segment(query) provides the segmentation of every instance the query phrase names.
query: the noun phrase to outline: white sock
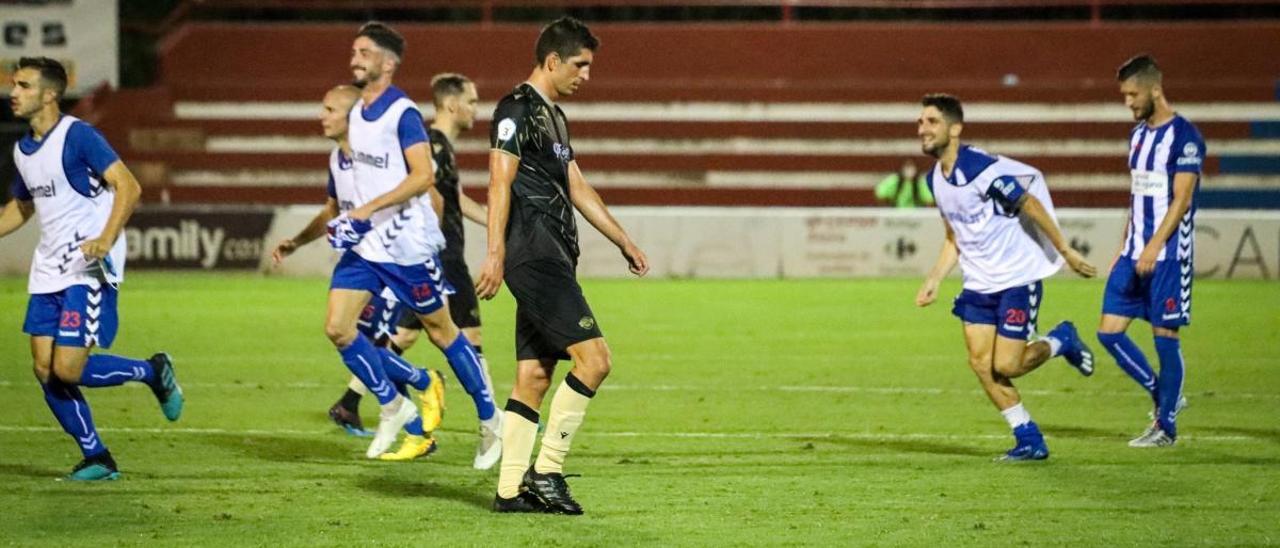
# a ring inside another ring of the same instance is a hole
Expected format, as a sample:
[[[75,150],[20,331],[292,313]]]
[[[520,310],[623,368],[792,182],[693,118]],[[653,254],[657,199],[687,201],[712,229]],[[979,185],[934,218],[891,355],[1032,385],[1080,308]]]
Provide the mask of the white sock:
[[[1050,336],[1045,336],[1042,340],[1048,343],[1050,348],[1050,356],[1053,357],[1059,356],[1061,351],[1062,346],[1062,342],[1058,339]]]
[[[1012,430],[1018,427],[1031,422],[1031,417],[1022,404],[1019,403],[1011,407],[1000,411]]]
[[[352,376],[349,382],[348,387],[349,389],[363,397],[369,394],[368,390],[360,380],[356,377]]]

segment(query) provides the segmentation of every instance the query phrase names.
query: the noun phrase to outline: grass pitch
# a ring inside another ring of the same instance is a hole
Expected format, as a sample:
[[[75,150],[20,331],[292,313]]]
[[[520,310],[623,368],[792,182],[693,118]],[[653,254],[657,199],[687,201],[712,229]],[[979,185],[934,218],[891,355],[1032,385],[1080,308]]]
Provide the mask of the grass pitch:
[[[1028,408],[1047,435],[1053,456],[1046,463],[993,464],[1013,440],[966,367],[960,328],[946,300],[922,311],[911,304],[919,280],[775,281],[588,281],[584,286],[614,352],[616,369],[593,404],[567,464],[575,494],[587,509],[586,517],[493,515],[489,511],[497,473],[470,470],[476,424],[470,400],[451,383],[441,451],[429,459],[401,465],[363,460],[365,441],[345,436],[323,414],[343,388],[347,374],[321,332],[326,281],[221,275],[134,272],[121,295],[122,329],[113,353],[141,357],[163,349],[173,354],[189,404],[179,424],[166,423],[146,388],[86,389],[98,426],[125,473],[119,482],[88,485],[56,481],[80,458],[74,444],[56,426],[29,371],[27,340],[20,330],[26,304],[25,279],[0,279],[0,392],[7,407],[0,421],[0,544],[353,545],[714,545],[729,544],[860,545],[1260,545],[1280,543],[1280,363],[1275,355],[1280,322],[1280,291],[1274,283],[1197,281],[1193,326],[1184,332],[1189,408],[1181,418],[1179,446],[1166,450],[1131,450],[1124,443],[1145,426],[1148,397],[1104,355],[1088,380],[1057,359],[1018,382]],[[1103,288],[1100,281],[1051,280],[1041,314],[1042,331],[1061,319],[1073,319],[1091,341]],[[505,294],[483,308],[486,352],[503,402],[512,376],[512,300]],[[438,351],[422,345],[408,353],[413,362],[447,369]],[[1130,331],[1152,358],[1149,329],[1141,323]],[[376,406],[364,402],[366,422],[375,422]],[[948,281],[943,295],[958,292],[958,280]]]

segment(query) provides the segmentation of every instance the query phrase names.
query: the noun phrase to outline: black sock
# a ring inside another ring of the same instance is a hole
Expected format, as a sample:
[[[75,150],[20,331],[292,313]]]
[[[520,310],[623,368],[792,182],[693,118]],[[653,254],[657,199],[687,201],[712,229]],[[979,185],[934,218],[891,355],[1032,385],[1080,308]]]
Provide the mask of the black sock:
[[[358,411],[361,395],[353,390],[348,388],[339,401],[339,405],[345,409],[354,413]]]
[[[478,355],[483,355],[483,353],[481,345],[473,345],[473,347]]]
[[[400,347],[393,341],[388,340],[387,344],[387,348],[394,352],[398,356],[402,356],[405,350]]]

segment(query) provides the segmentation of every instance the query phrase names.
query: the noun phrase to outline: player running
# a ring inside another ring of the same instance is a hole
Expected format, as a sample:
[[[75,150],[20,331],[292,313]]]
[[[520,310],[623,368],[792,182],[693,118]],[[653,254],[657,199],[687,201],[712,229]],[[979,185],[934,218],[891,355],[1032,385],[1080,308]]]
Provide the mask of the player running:
[[[505,409],[502,464],[493,510],[500,512],[550,512],[581,515],[582,507],[572,498],[563,473],[563,461],[585,417],[586,408],[611,368],[610,351],[574,274],[579,253],[574,208],[621,250],[633,274],[643,276],[648,270],[647,259],[614,218],[580,171],[571,147],[565,114],[554,101],[572,95],[587,80],[598,41],[583,22],[565,16],[544,27],[535,45],[535,67],[528,80],[502,99],[496,108],[491,129],[488,235],[488,251],[477,289],[481,298],[492,298],[505,280],[516,301],[516,339],[517,369],[515,385]],[[540,408],[558,360],[572,359],[574,365],[553,397],[540,452],[533,467],[527,466],[538,428]]]
[[[336,142],[329,158],[328,198],[324,207],[296,236],[279,243],[273,252],[273,261],[278,265],[297,248],[325,235],[327,223],[352,209],[357,198],[348,135],[348,117],[352,107],[359,98],[360,91],[353,86],[343,85],[332,89],[324,96],[320,118],[324,136]],[[398,451],[379,455],[382,460],[408,460],[428,455],[437,448],[432,432],[440,425],[443,400],[443,383],[439,373],[415,367],[383,348],[378,348],[386,366],[396,369],[389,375],[399,394],[408,397],[406,386],[413,386],[422,392],[420,398],[421,414],[403,426],[408,436]],[[366,306],[357,322],[357,330],[374,342],[384,340],[393,327],[395,319],[390,317],[383,318],[376,314],[375,305]],[[342,417],[349,432],[359,435],[365,435],[357,413]],[[390,291],[384,288],[373,300],[394,299]],[[358,378],[353,378],[351,386],[367,390]]]
[[[1042,280],[1058,272],[1064,262],[1086,278],[1096,275],[1096,269],[1067,244],[1056,223],[1051,198],[1042,173],[1029,165],[960,144],[964,113],[959,99],[943,93],[924,96],[918,129],[923,151],[939,161],[925,176],[944,220],[946,239],[938,260],[916,295],[916,305],[924,307],[935,301],[940,282],[959,261],[963,276],[963,290],[955,299],[952,313],[962,320],[969,364],[985,391],[1012,429],[1017,443],[1000,460],[1042,460],[1050,455],[1039,429],[1026,410],[1011,380],[1026,374],[1059,354],[1086,377],[1093,372],[1093,357],[1070,322],[1061,322],[1045,338],[1033,341],[1039,307],[1043,300]]]
[[[144,361],[90,351],[96,346],[109,349],[118,332],[117,291],[123,279],[127,241],[120,235],[140,196],[140,185],[97,129],[72,116],[61,114],[59,104],[68,84],[66,69],[56,60],[40,57],[20,59],[12,79],[11,108],[17,117],[29,120],[30,130],[13,148],[17,174],[12,189],[13,198],[0,213],[0,238],[16,230],[35,214],[40,222],[41,238],[33,257],[28,288],[30,295],[23,331],[29,334],[34,370],[45,395],[45,401],[64,431],[76,440],[84,457],[67,478],[71,480],[113,480],[121,477],[118,466],[97,431],[89,405],[78,387],[116,386],[131,381],[149,385],[168,421],[178,421],[185,403],[168,354],[159,353]]]
[[[325,330],[350,371],[373,393],[382,407],[380,422],[365,456],[376,459],[390,447],[400,429],[419,415],[416,409],[397,393],[390,381],[411,382],[410,374],[356,329],[358,318],[372,297],[386,289],[421,319],[431,341],[442,350],[453,369],[478,378],[483,374],[473,346],[451,321],[444,296],[445,284],[436,256],[445,244],[439,226],[426,131],[416,104],[391,82],[404,53],[404,39],[387,25],[371,22],[362,27],[353,41],[351,67],[357,84],[364,88],[348,116],[348,135],[353,177],[352,208],[327,224],[328,239],[335,248],[345,250],[333,273]],[[415,440],[420,448],[429,446],[429,437]]]
[[[461,192],[453,144],[461,133],[471,129],[474,125],[478,97],[475,85],[463,75],[450,73],[436,75],[432,80],[433,99],[436,115],[429,128],[429,134],[437,188],[443,201],[442,229],[446,244],[440,255],[445,279],[453,289],[447,298],[452,319],[474,345],[484,373],[479,379],[458,374],[459,378],[471,383],[464,385],[476,405],[480,420],[480,438],[472,466],[477,469],[490,469],[497,463],[501,453],[501,414],[497,413],[493,401],[493,390],[487,364],[481,351],[480,312],[473,282],[463,254],[465,248],[463,217],[482,225],[486,222],[486,209]],[[388,318],[393,318],[387,336],[389,349],[400,355],[416,343],[422,325],[414,314],[401,314],[396,300],[375,298],[368,309],[369,321],[379,323]],[[359,420],[357,412],[363,386],[356,380],[329,412],[339,424],[350,424],[348,417]],[[393,316],[399,316],[398,327]]]
[[[1206,147],[1199,131],[1191,122],[1173,110],[1163,92],[1161,71],[1152,56],[1140,55],[1126,61],[1118,70],[1117,77],[1124,100],[1138,124],[1131,132],[1128,165],[1131,175],[1131,206],[1122,249],[1108,276],[1097,337],[1123,370],[1149,393],[1154,404],[1153,421],[1143,433],[1129,442],[1131,447],[1161,447],[1174,445],[1177,436],[1176,417],[1187,402],[1182,394],[1184,366],[1178,329],[1190,323],[1193,272],[1195,195],[1198,191]],[[1135,317],[1150,323],[1161,370],[1157,376],[1139,347],[1124,333]]]

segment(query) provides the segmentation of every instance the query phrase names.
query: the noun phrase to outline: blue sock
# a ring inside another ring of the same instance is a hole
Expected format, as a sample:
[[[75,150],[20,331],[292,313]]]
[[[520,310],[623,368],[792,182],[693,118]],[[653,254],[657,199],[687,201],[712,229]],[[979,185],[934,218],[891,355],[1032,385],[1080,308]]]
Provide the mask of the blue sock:
[[[117,386],[129,381],[146,382],[152,381],[154,377],[153,367],[149,362],[106,354],[95,354],[88,357],[79,382],[80,386],[93,387]]]
[[[66,384],[55,378],[51,378],[48,383],[42,384],[46,402],[64,431],[76,440],[84,457],[88,458],[106,452],[106,446],[100,439],[96,430],[88,403],[76,386]]]
[[[1176,406],[1182,394],[1182,388],[1184,373],[1184,365],[1179,338],[1155,336],[1154,341],[1157,354],[1160,362],[1158,410],[1157,419],[1161,428],[1171,437],[1176,437]]]
[[[1158,380],[1157,376],[1139,347],[1124,333],[1106,333],[1098,332],[1097,337],[1100,342],[1115,359],[1121,368],[1147,391],[1155,404],[1159,406],[1158,391]]]
[[[456,340],[443,350],[456,378],[473,400],[480,420],[487,420],[493,417],[496,411],[496,406],[492,395],[486,386],[483,371],[477,354],[470,343],[460,332]]]
[[[420,391],[426,390],[430,383],[430,377],[425,370],[414,366],[387,348],[377,348],[383,361],[385,371],[388,378],[394,383],[401,383],[409,385]]]
[[[363,334],[358,334],[356,338],[348,347],[338,350],[348,369],[375,395],[381,405],[386,405],[394,401],[397,395],[394,388],[387,378],[382,360],[378,351]]]

